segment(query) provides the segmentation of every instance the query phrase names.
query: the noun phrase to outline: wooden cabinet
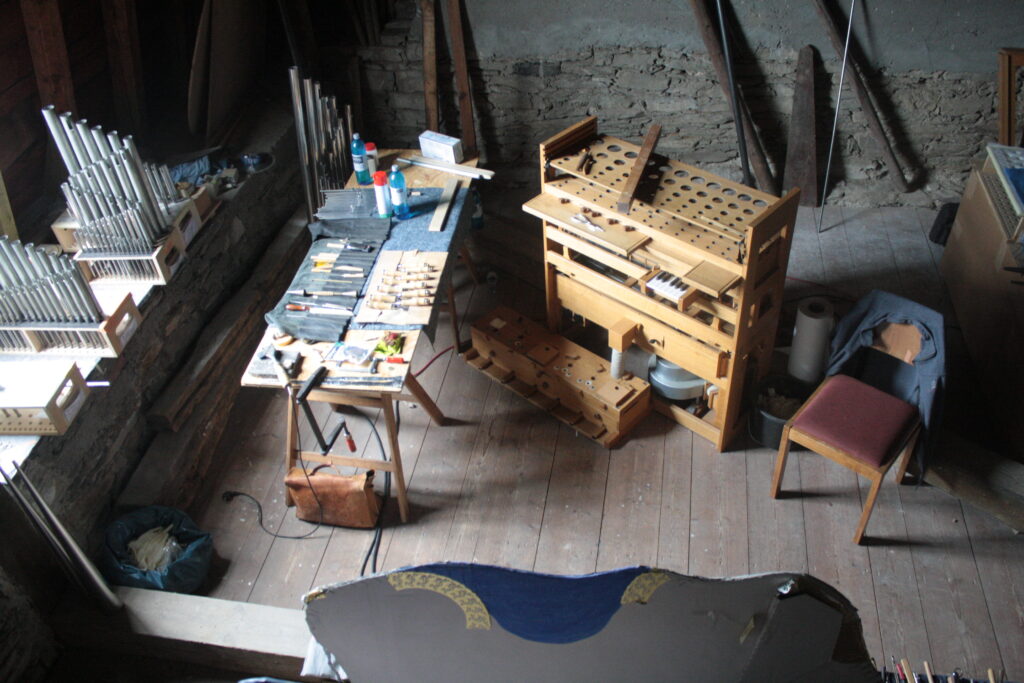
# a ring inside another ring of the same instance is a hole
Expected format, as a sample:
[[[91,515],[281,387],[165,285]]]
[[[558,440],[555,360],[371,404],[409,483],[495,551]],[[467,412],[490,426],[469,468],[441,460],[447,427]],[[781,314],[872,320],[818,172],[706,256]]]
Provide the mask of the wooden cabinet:
[[[1011,238],[1019,232],[1020,217],[1014,213],[991,162],[987,161],[985,166],[971,173],[943,255],[941,270],[968,350],[979,376],[978,392],[986,397],[1005,438],[1015,445],[1019,457],[1024,457],[1024,443],[1019,436],[1019,425],[1024,412],[1024,285],[1011,283],[1015,280],[1024,280],[1024,274],[1005,271],[1004,267],[1019,266],[1013,252],[1022,248]]]
[[[548,328],[557,331],[563,307],[609,330],[609,345],[620,350],[634,344],[697,375],[716,388],[713,408],[700,418],[671,403],[656,401],[656,408],[724,449],[742,424],[744,386],[766,373],[777,327],[799,193],[796,189],[781,199],[654,153],[647,164],[628,212],[616,208],[640,146],[598,132],[596,117],[589,117],[540,144],[542,192],[522,207],[542,220]]]

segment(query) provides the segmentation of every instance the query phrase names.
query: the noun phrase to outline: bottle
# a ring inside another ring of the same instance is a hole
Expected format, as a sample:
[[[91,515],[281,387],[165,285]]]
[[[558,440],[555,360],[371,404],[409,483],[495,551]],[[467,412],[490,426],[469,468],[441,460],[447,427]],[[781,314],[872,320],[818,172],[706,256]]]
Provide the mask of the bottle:
[[[378,213],[379,217],[386,218],[391,217],[391,205],[387,174],[385,171],[376,171],[373,175],[373,181]]]
[[[378,170],[378,153],[376,144],[372,142],[365,142],[366,158],[366,162],[369,174],[370,173],[373,177]]]
[[[364,185],[371,183],[371,176],[366,165],[366,148],[358,133],[354,133],[352,139],[351,150],[353,166],[356,176],[357,183]]]
[[[390,189],[390,196],[395,216],[402,218],[406,217],[409,213],[409,209],[406,196],[406,185],[404,176],[397,165],[392,165],[391,172],[388,177]]]

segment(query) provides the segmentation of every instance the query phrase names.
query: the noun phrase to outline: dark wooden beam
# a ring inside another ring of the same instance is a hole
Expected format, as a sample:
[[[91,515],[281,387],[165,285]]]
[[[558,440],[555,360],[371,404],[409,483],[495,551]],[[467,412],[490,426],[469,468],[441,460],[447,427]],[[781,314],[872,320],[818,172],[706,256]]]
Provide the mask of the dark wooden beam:
[[[437,82],[436,18],[435,9],[435,0],[420,0],[422,19],[423,41],[423,77],[426,126],[428,130],[439,131],[439,120]]]
[[[471,90],[461,13],[462,0],[448,0],[448,17],[451,40],[452,57],[454,61],[461,134],[464,154],[468,159],[477,156],[477,147]]]
[[[760,190],[778,195],[778,187],[769,165],[767,157],[741,90],[737,86],[737,105],[745,136],[747,152]],[[731,99],[732,95],[729,86],[727,69],[718,31],[712,19],[704,0],[690,0],[704,44],[720,84],[727,99]]]
[[[783,192],[798,186],[801,190],[800,205],[815,207],[820,205],[818,182],[816,123],[814,94],[814,47],[808,44],[799,51],[787,145],[787,153],[784,173]]]
[[[41,106],[53,104],[59,112],[69,111],[77,115],[73,84],[58,0],[19,0],[33,63]]]
[[[103,0],[101,4],[114,94],[114,104],[118,128],[124,131],[138,133],[145,129],[144,91],[136,5],[136,0]]]

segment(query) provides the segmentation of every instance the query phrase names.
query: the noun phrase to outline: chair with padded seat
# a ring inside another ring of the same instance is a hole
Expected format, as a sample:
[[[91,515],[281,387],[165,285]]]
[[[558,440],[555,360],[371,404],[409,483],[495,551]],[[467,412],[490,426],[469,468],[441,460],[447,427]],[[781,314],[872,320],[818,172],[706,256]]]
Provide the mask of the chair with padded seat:
[[[912,455],[926,424],[918,407],[888,391],[893,391],[885,376],[908,378],[916,373],[915,363],[920,358],[933,357],[936,343],[941,347],[941,336],[930,334],[935,322],[923,332],[911,321],[885,321],[872,328],[862,338],[871,340],[857,353],[857,362],[846,362],[838,372],[853,374],[830,374],[784,426],[772,480],[772,498],[778,498],[792,441],[802,445],[870,480],[871,484],[854,537],[854,543],[861,543],[884,477],[897,460],[896,481],[902,483]],[[897,297],[882,292],[886,304]],[[846,348],[843,358],[849,360],[854,356]],[[904,396],[913,400],[921,391]],[[923,339],[927,353],[921,353]],[[866,328],[862,323],[858,333]]]

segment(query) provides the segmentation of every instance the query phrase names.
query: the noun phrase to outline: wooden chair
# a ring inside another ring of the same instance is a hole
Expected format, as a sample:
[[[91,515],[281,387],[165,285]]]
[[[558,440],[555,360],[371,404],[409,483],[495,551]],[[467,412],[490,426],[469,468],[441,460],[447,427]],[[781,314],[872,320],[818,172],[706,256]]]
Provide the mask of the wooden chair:
[[[900,460],[896,475],[897,484],[902,482],[922,427],[920,415],[915,406],[848,375],[838,374],[827,378],[784,426],[772,483],[772,497],[778,499],[791,442],[795,442],[871,480],[872,484],[854,536],[854,542],[860,544],[884,477],[894,463]],[[873,348],[911,365],[920,350],[920,334],[912,324],[885,324],[876,329]]]

